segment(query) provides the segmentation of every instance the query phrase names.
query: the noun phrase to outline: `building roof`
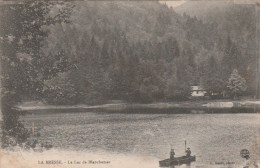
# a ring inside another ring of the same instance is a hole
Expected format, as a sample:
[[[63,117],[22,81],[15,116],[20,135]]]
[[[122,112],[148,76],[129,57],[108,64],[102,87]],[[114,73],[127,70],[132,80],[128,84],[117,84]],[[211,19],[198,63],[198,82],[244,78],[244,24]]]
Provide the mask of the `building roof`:
[[[205,89],[200,86],[191,86],[192,91],[205,91]]]

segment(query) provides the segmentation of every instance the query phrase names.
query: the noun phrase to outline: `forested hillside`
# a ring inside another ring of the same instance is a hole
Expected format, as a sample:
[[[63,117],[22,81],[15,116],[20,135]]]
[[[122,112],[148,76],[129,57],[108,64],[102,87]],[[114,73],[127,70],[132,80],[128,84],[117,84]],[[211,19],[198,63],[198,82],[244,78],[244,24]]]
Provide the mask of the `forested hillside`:
[[[95,103],[113,99],[143,102],[170,100],[186,100],[190,94],[190,85],[201,85],[210,92],[219,93],[228,92],[227,82],[233,70],[237,69],[239,74],[247,81],[247,91],[242,94],[253,94],[255,86],[255,35],[254,8],[250,6],[232,5],[226,7],[230,10],[221,11],[216,15],[209,15],[207,19],[191,16],[187,13],[179,14],[166,5],[156,2],[108,2],[89,2],[77,2],[70,24],[57,24],[49,28],[51,32],[42,50],[47,55],[54,55],[58,52],[62,53],[70,65],[69,71],[60,73],[58,77],[46,81],[43,95],[48,103],[60,104]]]
[[[195,1],[187,3],[180,6],[175,9],[177,13],[181,14],[185,13],[202,20],[206,23],[214,25],[214,30],[212,33],[216,32],[220,38],[220,43],[222,43],[223,47],[227,47],[224,39],[226,39],[229,35],[231,39],[234,42],[240,53],[237,59],[241,61],[236,64],[239,64],[241,69],[240,71],[248,81],[248,90],[251,94],[255,93],[256,75],[256,54],[257,50],[256,43],[256,30],[257,18],[256,9],[254,3],[243,3],[243,1],[239,4],[235,4],[231,1]],[[235,60],[231,59],[231,62]],[[229,59],[228,57],[225,59]]]

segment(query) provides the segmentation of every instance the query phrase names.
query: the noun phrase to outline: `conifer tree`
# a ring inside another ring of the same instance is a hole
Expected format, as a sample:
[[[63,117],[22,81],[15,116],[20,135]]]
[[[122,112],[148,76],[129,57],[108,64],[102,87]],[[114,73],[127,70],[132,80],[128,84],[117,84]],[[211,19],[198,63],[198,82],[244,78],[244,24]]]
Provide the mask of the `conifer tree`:
[[[246,85],[246,81],[243,77],[242,78],[239,74],[237,69],[234,69],[230,76],[229,80],[228,78],[228,82],[227,86],[229,90],[233,97],[233,98],[237,98],[237,96],[241,95],[245,90],[246,92],[247,87]]]

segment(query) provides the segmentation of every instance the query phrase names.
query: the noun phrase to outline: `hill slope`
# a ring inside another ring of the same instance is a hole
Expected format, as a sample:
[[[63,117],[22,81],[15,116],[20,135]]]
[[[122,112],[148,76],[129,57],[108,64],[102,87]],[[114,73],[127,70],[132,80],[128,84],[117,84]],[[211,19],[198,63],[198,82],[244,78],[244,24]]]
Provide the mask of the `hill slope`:
[[[227,5],[223,8],[219,3],[214,3],[205,8],[205,12],[211,11],[212,15],[208,15],[202,20],[198,17],[193,17],[187,14],[180,15],[166,5],[156,2],[113,2],[109,1],[97,2],[92,1],[88,2],[77,2],[71,25],[55,25],[50,28],[51,33],[44,48],[45,54],[51,54],[58,51],[62,51],[68,56],[73,68],[65,74],[61,74],[58,78],[46,83],[49,89],[54,85],[59,87],[53,90],[46,90],[47,96],[52,101],[67,102],[66,98],[70,96],[69,102],[90,102],[94,100],[100,101],[110,99],[125,99],[133,101],[149,101],[167,99],[185,99],[190,95],[190,85],[202,85],[206,88],[215,92],[221,92],[226,89],[226,83],[233,69],[238,69],[240,74],[248,81],[249,91],[254,89],[254,47],[254,27],[252,17],[253,13],[251,7]],[[53,98],[56,92],[64,92],[59,97]],[[186,3],[179,7],[177,11],[183,10]],[[192,10],[194,14],[199,11]]]

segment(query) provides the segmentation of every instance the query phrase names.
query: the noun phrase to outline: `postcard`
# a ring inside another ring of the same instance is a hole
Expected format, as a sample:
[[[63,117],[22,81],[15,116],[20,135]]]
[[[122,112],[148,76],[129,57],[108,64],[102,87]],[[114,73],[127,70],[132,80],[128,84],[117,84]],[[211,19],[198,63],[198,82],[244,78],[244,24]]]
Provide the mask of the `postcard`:
[[[191,0],[169,1],[147,0],[140,1],[123,0],[0,0],[0,54],[1,94],[0,137],[0,168],[159,168],[163,167],[176,168],[258,168],[260,164],[260,2],[256,0],[229,0],[195,1]]]

